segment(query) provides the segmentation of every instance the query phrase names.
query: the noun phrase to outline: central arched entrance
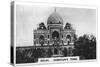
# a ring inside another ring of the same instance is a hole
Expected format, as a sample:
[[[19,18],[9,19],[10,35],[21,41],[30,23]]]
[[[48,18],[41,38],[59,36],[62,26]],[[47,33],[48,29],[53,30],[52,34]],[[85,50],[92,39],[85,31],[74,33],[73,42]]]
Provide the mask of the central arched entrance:
[[[55,31],[52,33],[52,37],[53,39],[56,38],[58,39],[59,37],[59,32]]]
[[[59,32],[58,31],[54,31],[52,34],[53,45],[59,45]]]

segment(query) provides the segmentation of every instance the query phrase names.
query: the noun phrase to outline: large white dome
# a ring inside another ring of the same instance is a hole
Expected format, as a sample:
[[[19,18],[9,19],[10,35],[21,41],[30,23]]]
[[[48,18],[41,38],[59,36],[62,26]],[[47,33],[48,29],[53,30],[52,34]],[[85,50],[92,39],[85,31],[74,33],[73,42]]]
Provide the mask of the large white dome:
[[[47,24],[63,24],[63,20],[62,17],[57,13],[55,12],[53,13],[49,16],[47,20]]]

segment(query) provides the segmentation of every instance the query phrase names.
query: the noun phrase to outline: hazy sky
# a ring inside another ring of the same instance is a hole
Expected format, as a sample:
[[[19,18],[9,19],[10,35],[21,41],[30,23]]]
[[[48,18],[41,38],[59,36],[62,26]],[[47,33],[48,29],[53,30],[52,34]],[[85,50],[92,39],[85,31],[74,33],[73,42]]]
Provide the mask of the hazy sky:
[[[16,33],[17,31],[16,37],[17,35],[16,39],[17,38],[16,40],[17,46],[29,46],[33,45],[33,30],[37,28],[39,23],[41,22],[45,22],[43,23],[47,24],[47,19],[50,15],[51,14],[54,12],[55,7],[48,7],[40,6],[24,5],[17,5],[16,12],[16,28],[17,26],[16,30],[17,28]],[[76,33],[79,37],[80,36],[84,34],[91,34],[96,35],[96,10],[94,9],[77,8],[68,8],[56,7],[56,11],[63,19],[64,27],[66,22],[67,22],[71,23],[73,27],[76,31]]]

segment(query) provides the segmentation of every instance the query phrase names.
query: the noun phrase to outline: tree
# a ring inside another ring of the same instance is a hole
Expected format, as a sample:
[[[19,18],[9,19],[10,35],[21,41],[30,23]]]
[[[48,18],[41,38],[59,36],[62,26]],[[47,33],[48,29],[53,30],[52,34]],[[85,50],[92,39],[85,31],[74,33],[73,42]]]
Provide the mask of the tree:
[[[48,57],[51,57],[53,53],[52,54],[52,49],[50,47],[48,50]]]
[[[63,53],[64,57],[68,56],[67,55],[67,48],[64,48]]]
[[[75,55],[80,56],[82,60],[83,59],[95,59],[96,57],[96,37],[93,35],[84,34],[84,35],[79,37],[75,44],[74,56]]]

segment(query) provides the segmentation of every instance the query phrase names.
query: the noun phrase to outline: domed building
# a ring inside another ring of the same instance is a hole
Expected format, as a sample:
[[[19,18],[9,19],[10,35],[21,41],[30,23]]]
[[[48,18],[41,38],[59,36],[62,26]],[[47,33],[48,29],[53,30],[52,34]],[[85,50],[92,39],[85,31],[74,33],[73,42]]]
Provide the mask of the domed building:
[[[63,24],[63,20],[62,17],[57,13],[55,12],[51,14],[48,18],[47,22],[48,26],[50,24]]]
[[[34,33],[34,39],[33,37],[34,42],[34,46],[36,46],[36,48],[44,48],[48,53],[49,48],[50,50],[51,48],[52,56],[71,56],[73,55],[72,51],[74,48],[74,42],[75,38],[74,40],[75,32],[75,31],[72,27],[70,23],[66,23],[65,27],[64,25],[63,27],[63,19],[56,11],[50,15],[47,20],[47,28],[43,22],[40,23],[38,28],[35,30],[34,31],[33,35]]]

